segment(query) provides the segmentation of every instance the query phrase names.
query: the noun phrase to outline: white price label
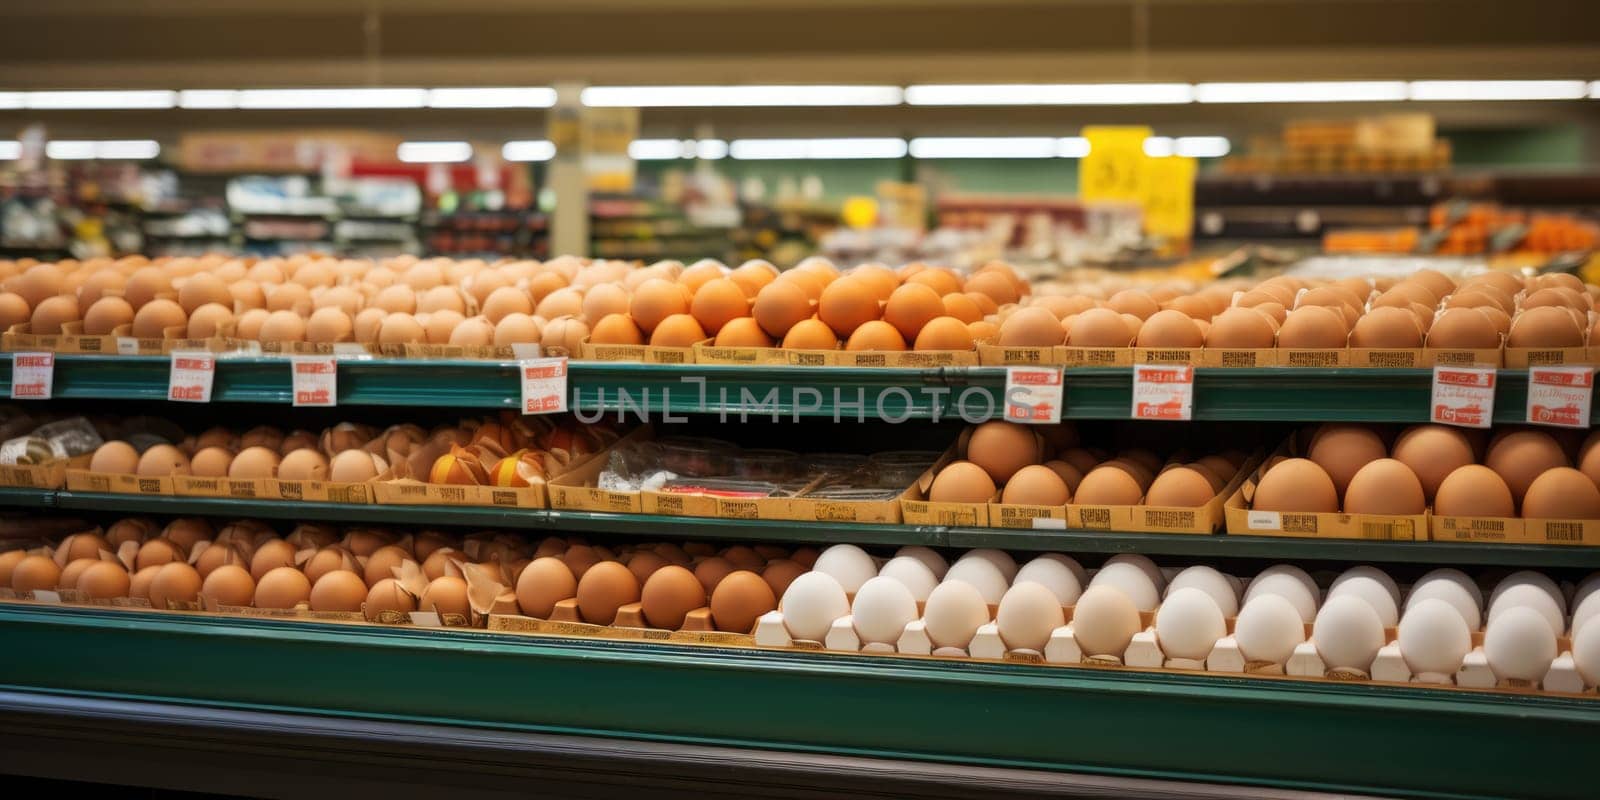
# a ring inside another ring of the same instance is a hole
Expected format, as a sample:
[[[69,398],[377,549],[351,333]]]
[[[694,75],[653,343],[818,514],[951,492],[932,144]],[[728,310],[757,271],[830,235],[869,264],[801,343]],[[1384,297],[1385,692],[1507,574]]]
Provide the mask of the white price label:
[[[117,354],[122,355],[138,355],[138,339],[134,337],[116,337]]]
[[[551,358],[525,359],[517,362],[521,386],[521,414],[561,413],[568,411],[568,359],[564,357]]]
[[[168,401],[209,403],[211,399],[216,365],[216,358],[212,353],[204,352],[173,351],[171,355],[171,368],[169,380]]]
[[[1591,414],[1594,379],[1594,368],[1587,366],[1529,367],[1526,421],[1532,424],[1580,428],[1588,428]]]
[[[530,343],[514,343],[511,345],[513,356],[518,360],[523,360],[539,358],[542,356],[540,343],[535,342]]]
[[[291,360],[293,406],[317,406],[330,407],[336,405],[337,389],[337,362],[335,356],[294,356]]]
[[[1057,367],[1039,367],[1013,366],[1007,368],[1004,400],[1005,418],[1011,422],[1029,424],[1055,424],[1060,422],[1064,396],[1063,368]]]
[[[53,391],[54,353],[44,352],[18,352],[13,355],[13,363],[10,395],[11,399],[51,399]]]
[[[1134,365],[1133,370],[1132,409],[1131,416],[1135,419],[1185,421],[1192,419],[1194,368],[1186,366],[1148,365]]]
[[[60,592],[52,590],[43,590],[41,589],[32,591],[32,599],[37,602],[45,603],[60,604],[62,600]]]
[[[421,627],[441,627],[443,623],[439,613],[427,611],[411,611],[408,615],[412,624]]]
[[[1248,512],[1246,525],[1249,530],[1263,530],[1274,531],[1282,529],[1281,513],[1274,511],[1253,511]]]
[[[1475,428],[1489,428],[1492,420],[1496,379],[1496,370],[1491,367],[1457,367],[1437,366],[1434,368],[1430,409],[1430,420],[1436,423]]]

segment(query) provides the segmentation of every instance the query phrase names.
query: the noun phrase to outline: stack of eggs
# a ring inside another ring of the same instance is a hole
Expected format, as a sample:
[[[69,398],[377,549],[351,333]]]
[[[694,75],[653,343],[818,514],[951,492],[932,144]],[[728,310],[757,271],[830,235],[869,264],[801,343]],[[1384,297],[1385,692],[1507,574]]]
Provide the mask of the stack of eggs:
[[[964,460],[953,461],[940,470],[929,488],[928,499],[936,502],[987,503],[999,491],[999,503],[1060,506],[1070,502],[1087,505],[1133,505],[1141,503],[1165,507],[1198,507],[1213,499],[1244,464],[1246,455],[1233,449],[1187,462],[1166,458],[1144,448],[1130,448],[1113,455],[1105,451],[1081,446],[1076,430],[1070,425],[1040,427],[993,420],[976,426],[962,436]]]
[[[1309,513],[1334,512],[1397,515],[1421,514],[1430,506],[1436,515],[1504,518],[1518,516],[1533,519],[1600,519],[1600,432],[1581,440],[1568,434],[1521,428],[1500,428],[1485,442],[1479,432],[1432,424],[1407,427],[1390,444],[1378,428],[1350,424],[1326,424],[1311,435],[1303,457],[1269,461],[1257,487],[1252,506],[1260,510]]]

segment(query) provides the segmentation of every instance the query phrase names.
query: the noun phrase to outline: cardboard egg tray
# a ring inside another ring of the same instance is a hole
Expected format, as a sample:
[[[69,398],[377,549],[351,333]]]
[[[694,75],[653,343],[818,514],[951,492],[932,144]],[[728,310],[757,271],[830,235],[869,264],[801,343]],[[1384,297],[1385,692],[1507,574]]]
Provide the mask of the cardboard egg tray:
[[[1066,509],[1067,526],[1074,528],[1120,532],[1195,534],[1209,535],[1218,531],[1225,521],[1225,504],[1238,490],[1261,462],[1262,454],[1258,452],[1248,457],[1240,468],[1214,497],[1202,506],[1189,508],[1145,505],[1087,505],[1068,502]]]
[[[923,368],[954,366],[974,366],[980,363],[978,350],[935,350],[869,351],[792,349],[777,347],[743,347],[715,346],[708,340],[694,345],[694,363],[710,364],[782,366],[813,366]]]
[[[1415,515],[1350,514],[1338,512],[1303,513],[1253,510],[1251,503],[1265,465],[1277,456],[1294,457],[1299,454],[1290,441],[1286,441],[1252,471],[1227,498],[1224,504],[1227,534],[1237,535],[1380,540],[1426,540],[1429,535],[1430,514],[1426,511]]]
[[[557,601],[548,619],[543,619],[517,614],[491,614],[486,622],[489,631],[565,637],[662,642],[703,645],[749,647],[754,646],[754,636],[748,633],[716,631],[708,606],[689,611],[682,626],[676,630],[651,627],[644,616],[641,603],[635,602],[619,607],[615,620],[609,626],[584,622],[578,610],[576,599]]]
[[[68,469],[84,469],[92,459],[92,454],[84,454],[67,459],[57,459],[38,464],[22,464],[0,465],[0,486],[10,487],[44,489],[59,489],[65,486]]]
[[[1600,520],[1567,520],[1446,516],[1433,515],[1430,519],[1430,539],[1440,541],[1577,546],[1600,546]]]
[[[1247,368],[1272,367],[1299,367],[1430,368],[1436,365],[1515,367],[1568,364],[1600,364],[1600,346],[1535,350],[1519,348],[1454,349],[1440,348],[1339,348],[1317,349],[1291,348],[1229,349],[1201,348],[1143,348],[1131,346],[1115,348],[1049,347],[1006,347],[981,343],[978,347],[979,363],[988,366],[1021,365],[1056,365],[1068,367],[1109,367],[1149,364]]]

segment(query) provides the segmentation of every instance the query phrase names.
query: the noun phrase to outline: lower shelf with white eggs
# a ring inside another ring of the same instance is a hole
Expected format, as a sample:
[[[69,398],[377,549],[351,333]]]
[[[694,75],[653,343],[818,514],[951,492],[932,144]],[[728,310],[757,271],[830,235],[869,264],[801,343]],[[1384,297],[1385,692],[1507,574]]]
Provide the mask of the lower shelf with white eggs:
[[[1593,783],[1584,757],[1600,734],[1600,705],[1589,699],[1556,695],[1440,691],[1406,685],[1231,678],[1180,671],[1042,668],[1038,665],[969,659],[865,657],[845,654],[530,636],[466,630],[442,632],[408,628],[8,604],[0,606],[0,641],[7,642],[3,690],[13,696],[131,704],[183,712],[269,712],[287,717],[279,724],[346,721],[445,726],[458,732],[434,743],[448,752],[462,739],[499,732],[586,737],[636,747],[685,744],[739,749],[753,765],[801,754],[924,763],[932,775],[950,764],[972,768],[974,794],[1010,770],[1222,783],[1275,790],[1339,791],[1397,796],[1592,797]],[[1376,753],[1358,742],[1404,742],[1404,758]],[[1541,763],[1537,783],[1507,763]],[[1460,758],[1481,748],[1492,741],[1496,758]],[[1329,729],[1337,729],[1347,746],[1328,746]]]

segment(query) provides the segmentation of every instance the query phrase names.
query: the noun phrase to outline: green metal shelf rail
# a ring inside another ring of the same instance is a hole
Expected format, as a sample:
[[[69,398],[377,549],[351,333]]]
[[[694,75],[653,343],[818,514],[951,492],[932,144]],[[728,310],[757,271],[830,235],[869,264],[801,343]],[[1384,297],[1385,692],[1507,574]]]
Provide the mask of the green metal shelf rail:
[[[611,362],[572,362],[569,377],[571,408],[587,411],[640,409],[653,415],[749,411],[751,417],[818,417],[911,419],[994,418],[1000,415],[1006,370],[996,367],[901,369],[638,364]],[[1431,371],[1423,369],[1284,368],[1276,369],[1197,369],[1193,415],[1196,420],[1257,422],[1286,421],[1427,422],[1431,395]],[[339,405],[516,408],[521,398],[514,362],[346,360],[339,365],[338,400]],[[165,400],[171,362],[165,357],[61,355],[55,363],[54,397],[72,399]],[[1126,419],[1131,412],[1132,373],[1130,368],[1086,368],[1067,371],[1063,417],[1070,419]],[[285,404],[292,402],[288,361],[269,358],[221,358],[212,391],[214,401]],[[1524,421],[1527,372],[1504,370],[1499,373],[1494,419],[1505,424]],[[0,359],[0,387],[9,392],[11,359]],[[1596,404],[1592,422],[1600,422],[1600,404]]]
[[[1521,545],[1516,544],[1312,539],[1256,536],[1123,533],[1083,530],[1020,530],[961,527],[751,520],[456,506],[391,506],[145,495],[107,494],[0,488],[0,506],[46,507],[67,511],[170,515],[198,515],[376,524],[518,529],[541,533],[594,533],[675,539],[705,539],[825,544],[841,542],[877,546],[917,545],[958,548],[990,547],[1018,551],[1056,550],[1072,553],[1131,553],[1205,559],[1228,558],[1445,565],[1511,566],[1556,569],[1600,569],[1600,547]]]
[[[1593,797],[1589,754],[1600,737],[1600,700],[1168,673],[788,652],[266,620],[0,603],[0,635],[12,656],[0,670],[0,689],[334,716],[1005,767],[1422,797]],[[203,664],[207,680],[182,680]],[[1540,764],[1537,775],[1507,765]],[[1494,758],[1462,757],[1492,747]]]

